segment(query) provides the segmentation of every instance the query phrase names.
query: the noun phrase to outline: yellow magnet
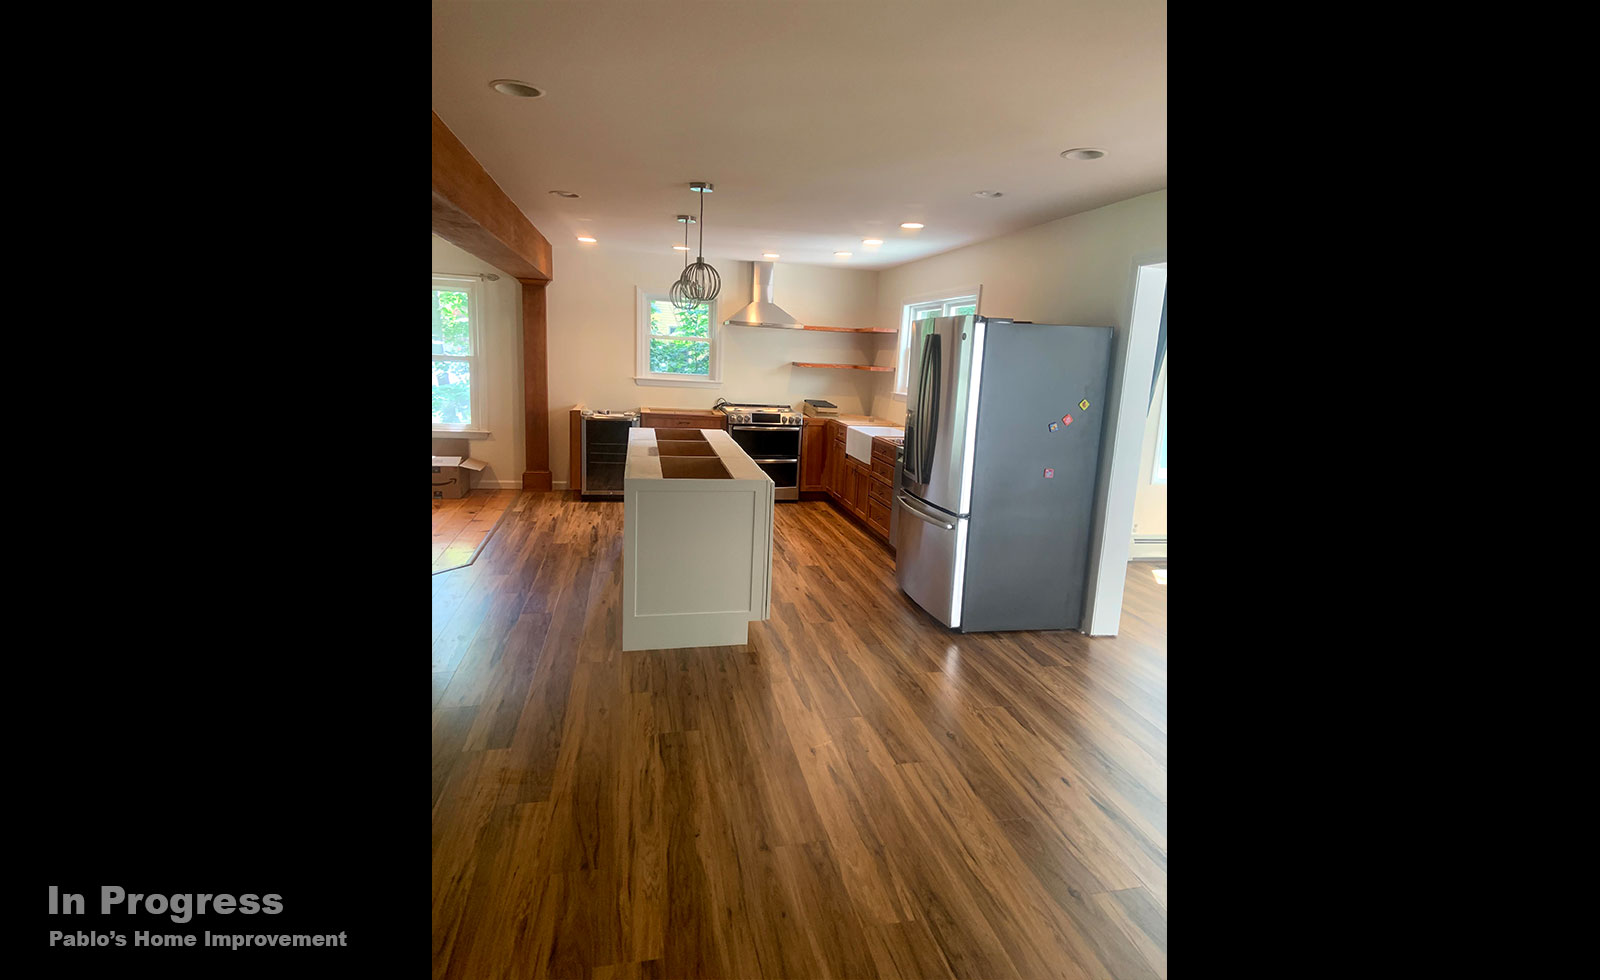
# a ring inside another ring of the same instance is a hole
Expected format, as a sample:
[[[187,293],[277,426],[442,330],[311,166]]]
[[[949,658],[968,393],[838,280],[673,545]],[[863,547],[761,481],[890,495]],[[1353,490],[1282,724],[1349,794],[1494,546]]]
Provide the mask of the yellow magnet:
[[[1084,399],[1085,400],[1080,401],[1079,406],[1081,410],[1087,410],[1090,404],[1088,400]]]

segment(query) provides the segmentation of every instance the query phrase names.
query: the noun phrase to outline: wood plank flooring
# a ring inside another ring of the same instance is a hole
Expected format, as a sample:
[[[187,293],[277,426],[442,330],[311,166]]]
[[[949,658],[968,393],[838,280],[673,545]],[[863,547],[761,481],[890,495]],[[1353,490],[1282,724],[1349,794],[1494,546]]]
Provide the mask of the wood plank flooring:
[[[824,501],[787,502],[776,507],[772,619],[752,624],[748,646],[622,653],[619,644],[622,504],[524,491],[474,565],[433,577],[433,977],[440,978],[1140,978],[1166,977],[1166,597],[1145,562],[1130,562],[1121,636],[1090,639],[1072,631],[952,635],[897,590],[892,553]]]
[[[432,574],[450,570],[470,563],[478,550],[494,531],[502,515],[520,497],[520,490],[477,489],[460,498],[432,500]]]

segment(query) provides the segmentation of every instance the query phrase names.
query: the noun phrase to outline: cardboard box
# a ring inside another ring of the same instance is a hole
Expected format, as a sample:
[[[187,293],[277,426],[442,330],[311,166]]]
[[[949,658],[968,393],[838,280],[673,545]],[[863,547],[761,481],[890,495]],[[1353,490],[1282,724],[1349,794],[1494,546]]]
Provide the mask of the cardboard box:
[[[464,497],[469,492],[471,472],[480,472],[488,465],[483,461],[470,457],[464,458],[457,456],[432,456],[432,499],[452,499]]]

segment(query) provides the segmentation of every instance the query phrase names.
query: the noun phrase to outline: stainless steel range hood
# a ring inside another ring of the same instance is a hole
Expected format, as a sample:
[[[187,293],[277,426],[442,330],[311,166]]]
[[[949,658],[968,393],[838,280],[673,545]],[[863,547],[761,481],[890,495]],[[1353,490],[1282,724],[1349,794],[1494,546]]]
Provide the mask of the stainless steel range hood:
[[[753,279],[752,302],[737,313],[724,321],[724,325],[735,325],[756,327],[790,329],[803,329],[803,324],[779,307],[773,304],[773,262],[753,262]]]

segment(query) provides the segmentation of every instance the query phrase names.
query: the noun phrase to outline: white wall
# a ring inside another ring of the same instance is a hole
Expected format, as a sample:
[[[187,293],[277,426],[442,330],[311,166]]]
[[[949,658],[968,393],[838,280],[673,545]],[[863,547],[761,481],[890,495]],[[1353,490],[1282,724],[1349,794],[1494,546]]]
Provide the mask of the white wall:
[[[491,433],[488,438],[469,440],[433,435],[433,455],[471,455],[490,464],[474,478],[473,487],[520,488],[525,458],[525,422],[523,414],[521,285],[516,279],[437,236],[432,236],[432,272],[462,274],[491,273],[501,275],[498,281],[481,283],[478,290],[483,306],[484,351],[472,384],[485,386],[485,418],[480,425]]]
[[[827,398],[846,412],[866,412],[878,375],[867,372],[793,367],[791,361],[870,363],[876,348],[892,349],[893,336],[732,327],[721,328],[723,384],[718,388],[659,387],[635,385],[636,331],[635,287],[664,292],[683,270],[683,255],[664,247],[659,254],[553,242],[554,277],[547,290],[551,470],[556,488],[568,486],[569,452],[569,409],[575,404],[602,409],[636,409],[642,406],[710,408],[717,398],[798,405],[806,398]],[[877,323],[878,275],[871,271],[791,264],[777,262],[774,271],[774,302],[804,323],[845,327],[896,326],[897,322]],[[718,323],[751,301],[752,263],[707,257],[723,278],[715,316]]]
[[[568,409],[577,402],[595,408],[680,407],[709,408],[717,397],[797,405],[810,396],[833,400],[842,410],[902,419],[905,404],[892,396],[893,374],[792,367],[791,361],[895,364],[895,336],[724,327],[723,386],[713,389],[638,386],[633,381],[635,353],[635,286],[665,290],[682,270],[683,254],[663,248],[660,254],[553,242],[555,278],[547,288],[551,469],[556,487],[567,486],[569,451]],[[778,262],[774,271],[774,302],[807,324],[899,327],[903,297],[982,283],[981,313],[1050,322],[1112,325],[1118,332],[1111,400],[1117,402],[1134,257],[1166,252],[1166,190],[1162,190],[881,272]],[[488,333],[485,369],[490,440],[435,440],[436,454],[472,454],[491,463],[476,485],[519,487],[525,459],[522,403],[521,286],[516,280],[434,235],[433,269],[443,273],[499,272],[501,280],[484,284]],[[750,302],[752,263],[707,257],[723,276],[718,321]]]
[[[1111,325],[1118,331],[1118,350],[1124,344],[1134,256],[1166,251],[1167,190],[1162,190],[883,271],[880,278],[878,319],[888,326],[899,326],[904,299],[945,289],[981,284],[980,314],[1082,325]],[[875,376],[872,414],[888,417],[904,416],[904,400],[893,396],[893,373]],[[885,342],[877,363],[892,366],[896,360],[893,345]]]

